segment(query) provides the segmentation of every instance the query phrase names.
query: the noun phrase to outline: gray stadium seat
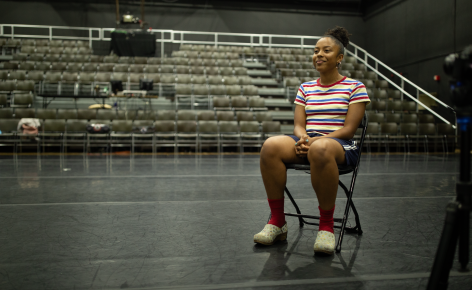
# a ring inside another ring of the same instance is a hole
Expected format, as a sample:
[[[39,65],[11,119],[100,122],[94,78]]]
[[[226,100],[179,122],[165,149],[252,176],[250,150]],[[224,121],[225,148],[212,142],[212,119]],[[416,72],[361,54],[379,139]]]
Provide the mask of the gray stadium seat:
[[[64,119],[69,120],[74,119],[78,119],[77,110],[73,109],[58,109],[57,112],[56,117],[57,115],[57,119]],[[92,117],[95,118],[95,115]]]
[[[56,109],[37,109],[36,112],[36,118],[41,119],[56,119]],[[59,118],[57,119],[62,119],[60,118]]]

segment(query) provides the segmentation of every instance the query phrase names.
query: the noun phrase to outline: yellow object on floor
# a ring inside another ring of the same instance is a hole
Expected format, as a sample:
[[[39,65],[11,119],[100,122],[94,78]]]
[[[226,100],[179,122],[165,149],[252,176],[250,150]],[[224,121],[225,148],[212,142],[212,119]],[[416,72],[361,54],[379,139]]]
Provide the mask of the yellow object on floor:
[[[95,105],[91,105],[87,108],[90,109],[111,109],[112,107],[110,105],[106,104],[93,104]]]

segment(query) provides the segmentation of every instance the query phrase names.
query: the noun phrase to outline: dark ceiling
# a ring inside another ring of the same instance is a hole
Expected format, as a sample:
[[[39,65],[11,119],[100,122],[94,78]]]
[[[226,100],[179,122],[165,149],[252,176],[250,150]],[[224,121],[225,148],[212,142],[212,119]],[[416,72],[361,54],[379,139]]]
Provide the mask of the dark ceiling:
[[[269,0],[204,0],[145,0],[145,6],[156,6],[185,7],[210,7],[218,9],[256,10],[261,11],[279,11],[301,13],[315,13],[359,16],[364,17],[368,13],[400,0],[297,0],[291,1]],[[114,4],[115,0],[73,0],[66,3],[93,3]],[[141,0],[119,0],[120,5],[139,5]],[[45,2],[66,4],[64,0],[44,0],[39,2]],[[15,0],[18,1],[32,1],[30,0]]]

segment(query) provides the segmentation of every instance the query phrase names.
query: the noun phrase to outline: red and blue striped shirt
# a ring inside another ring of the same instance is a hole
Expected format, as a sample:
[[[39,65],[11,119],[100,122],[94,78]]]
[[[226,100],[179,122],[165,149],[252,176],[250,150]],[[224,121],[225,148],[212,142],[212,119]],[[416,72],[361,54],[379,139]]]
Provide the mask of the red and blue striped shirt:
[[[370,103],[365,86],[359,81],[345,77],[343,79],[329,86],[324,86],[320,84],[319,79],[314,81],[303,83],[299,89],[295,100],[295,104],[304,106],[306,114],[306,129],[307,133],[318,133],[325,135],[342,128],[345,120],[349,105],[356,103],[365,102]]]

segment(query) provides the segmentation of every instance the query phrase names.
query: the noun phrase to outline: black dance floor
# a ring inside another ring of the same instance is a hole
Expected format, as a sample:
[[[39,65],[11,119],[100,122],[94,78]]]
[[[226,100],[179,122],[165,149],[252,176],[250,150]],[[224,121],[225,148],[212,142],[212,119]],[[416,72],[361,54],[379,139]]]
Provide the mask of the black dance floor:
[[[453,198],[459,160],[457,155],[364,155],[354,195],[364,232],[363,236],[347,235],[344,240],[342,252],[330,257],[313,256],[313,246],[317,232],[315,225],[299,228],[297,218],[288,218],[289,228],[287,241],[271,246],[258,246],[253,243],[253,235],[261,230],[267,221],[269,210],[260,176],[258,155],[188,156],[47,156],[0,156],[1,191],[0,196],[0,289],[290,289],[425,289],[444,220],[446,203]],[[307,174],[301,172],[289,172],[288,185],[304,213],[317,214],[317,202]],[[472,289],[472,272],[460,273],[456,261],[450,279],[450,289]],[[343,193],[339,191],[335,216],[340,216],[346,200]],[[292,212],[291,206],[286,203],[286,209]]]

